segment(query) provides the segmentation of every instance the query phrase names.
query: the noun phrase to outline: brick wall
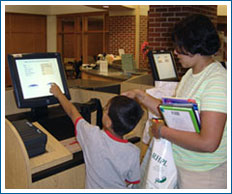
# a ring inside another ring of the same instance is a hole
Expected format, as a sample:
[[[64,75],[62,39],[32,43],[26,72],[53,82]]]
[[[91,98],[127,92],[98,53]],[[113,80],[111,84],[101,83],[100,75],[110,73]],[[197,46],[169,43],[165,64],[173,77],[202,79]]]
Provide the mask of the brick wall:
[[[125,53],[131,53],[135,55],[135,31],[136,29],[135,16],[112,16],[110,17],[109,28],[110,29],[109,36],[109,53],[116,55],[118,55],[118,49],[123,48],[125,51]],[[147,41],[148,35],[148,16],[140,16],[140,25],[139,44],[139,48],[141,48],[142,42]],[[140,68],[144,68],[148,67],[148,62],[147,58],[143,59],[142,53],[140,51],[139,58],[139,66]]]
[[[125,53],[130,53],[135,55],[135,16],[110,16],[109,29],[110,29],[109,36],[109,53],[116,55],[118,55],[118,49],[122,48],[123,49],[125,50]]]
[[[140,39],[139,42],[140,40],[139,48],[141,48],[141,46],[143,43],[143,42],[148,40],[148,16],[140,16],[140,36],[139,34]],[[147,58],[143,59],[143,56],[141,51],[140,50],[139,59],[139,68],[147,68],[148,66],[148,60]]]
[[[215,5],[176,5],[150,5],[148,24],[148,40],[150,47],[154,50],[162,50],[160,49],[169,50],[173,50],[173,46],[171,38],[171,33],[175,23],[179,21],[188,15],[194,13],[200,13],[209,16],[214,23],[216,23],[217,19],[217,6]],[[177,63],[177,67],[178,73],[180,77],[186,72],[186,69],[183,69],[180,64]]]

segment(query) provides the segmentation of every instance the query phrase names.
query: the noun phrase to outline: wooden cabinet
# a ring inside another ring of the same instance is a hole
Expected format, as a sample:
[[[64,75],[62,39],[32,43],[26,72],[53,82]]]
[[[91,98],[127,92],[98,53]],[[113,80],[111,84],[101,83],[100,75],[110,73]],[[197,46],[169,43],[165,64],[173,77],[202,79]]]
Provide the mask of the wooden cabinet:
[[[63,59],[68,58],[74,58],[78,61],[82,59],[84,63],[94,63],[98,54],[101,53],[107,52],[108,48],[108,33],[109,35],[108,26],[108,12],[101,12],[99,13],[87,13],[67,15],[61,15],[57,16],[57,49],[62,55]]]
[[[42,52],[46,52],[46,16],[38,15],[24,14],[6,13],[5,22],[5,78],[5,86],[7,87],[12,85],[9,70],[7,59],[7,54],[20,53]]]

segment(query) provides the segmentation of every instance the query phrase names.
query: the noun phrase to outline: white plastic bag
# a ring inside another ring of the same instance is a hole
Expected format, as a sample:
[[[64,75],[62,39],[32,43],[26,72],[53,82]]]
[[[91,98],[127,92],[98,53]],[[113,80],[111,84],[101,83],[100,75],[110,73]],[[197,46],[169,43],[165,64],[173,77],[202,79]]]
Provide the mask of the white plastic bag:
[[[173,157],[171,144],[168,140],[162,139],[157,139],[153,138],[150,144],[145,156],[141,165],[141,182],[138,186],[138,188],[145,189],[172,189],[176,188],[177,180],[177,172]]]
[[[132,186],[136,189],[144,189],[172,189],[176,188],[177,178],[177,172],[173,157],[171,144],[168,140],[162,139],[158,139],[152,138],[151,142],[150,139],[149,129],[151,125],[150,119],[155,118],[159,118],[153,113],[149,111],[148,114],[148,119],[144,129],[142,141],[146,144],[150,142],[149,147],[143,159],[141,166],[141,180],[140,184]],[[152,96],[160,99],[164,96],[173,96],[175,92],[178,82],[172,82],[156,81],[155,88],[147,89],[145,92]]]
[[[156,98],[160,99],[165,96],[174,96],[175,91],[178,84],[178,82],[162,81],[156,81],[155,83],[155,87],[153,88],[147,89],[146,92],[147,93],[152,96]],[[143,134],[142,141],[146,144],[148,144],[150,140],[149,130],[150,124],[150,119],[155,118],[157,118],[157,116],[153,113],[149,111],[148,112],[148,118]]]

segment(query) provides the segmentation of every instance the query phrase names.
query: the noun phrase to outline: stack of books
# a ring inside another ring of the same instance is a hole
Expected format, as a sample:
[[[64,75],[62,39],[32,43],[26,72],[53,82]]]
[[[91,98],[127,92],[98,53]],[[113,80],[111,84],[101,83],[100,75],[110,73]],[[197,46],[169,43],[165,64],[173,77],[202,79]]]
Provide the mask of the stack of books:
[[[200,133],[201,124],[200,121],[200,117],[199,113],[198,106],[195,100],[191,99],[185,99],[169,97],[166,97],[162,98],[162,103],[159,107],[164,120],[168,127],[180,130],[194,132]]]

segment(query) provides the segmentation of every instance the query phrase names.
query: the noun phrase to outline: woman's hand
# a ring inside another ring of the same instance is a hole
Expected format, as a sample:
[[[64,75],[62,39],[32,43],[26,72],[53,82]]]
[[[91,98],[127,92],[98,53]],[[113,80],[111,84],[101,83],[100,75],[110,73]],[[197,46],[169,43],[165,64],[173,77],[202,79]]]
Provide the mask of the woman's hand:
[[[141,102],[145,96],[146,94],[143,90],[135,89],[131,90],[121,93],[123,94],[121,95],[124,95],[128,97],[133,99],[137,99]]]
[[[161,103],[161,100],[153,97],[148,94],[143,90],[139,89],[133,89],[135,90],[130,90],[126,92],[124,92],[120,95],[124,95],[130,98],[132,98],[138,100],[138,102],[142,104],[152,112],[158,117],[160,116],[160,113],[158,107]]]
[[[154,137],[158,139],[162,137],[162,130],[163,126],[165,126],[163,121],[156,121],[158,122],[153,122],[151,128],[151,132]]]
[[[152,135],[153,135],[157,138],[162,137],[179,146],[192,151],[203,152],[208,152],[210,153],[215,152],[220,144],[222,137],[225,125],[226,124],[227,114],[210,111],[201,111],[201,129],[200,133],[186,131],[170,128],[161,123],[153,123],[150,130],[151,130]]]
[[[57,99],[59,95],[62,94],[62,93],[58,85],[54,83],[51,84],[50,93],[52,93]]]

